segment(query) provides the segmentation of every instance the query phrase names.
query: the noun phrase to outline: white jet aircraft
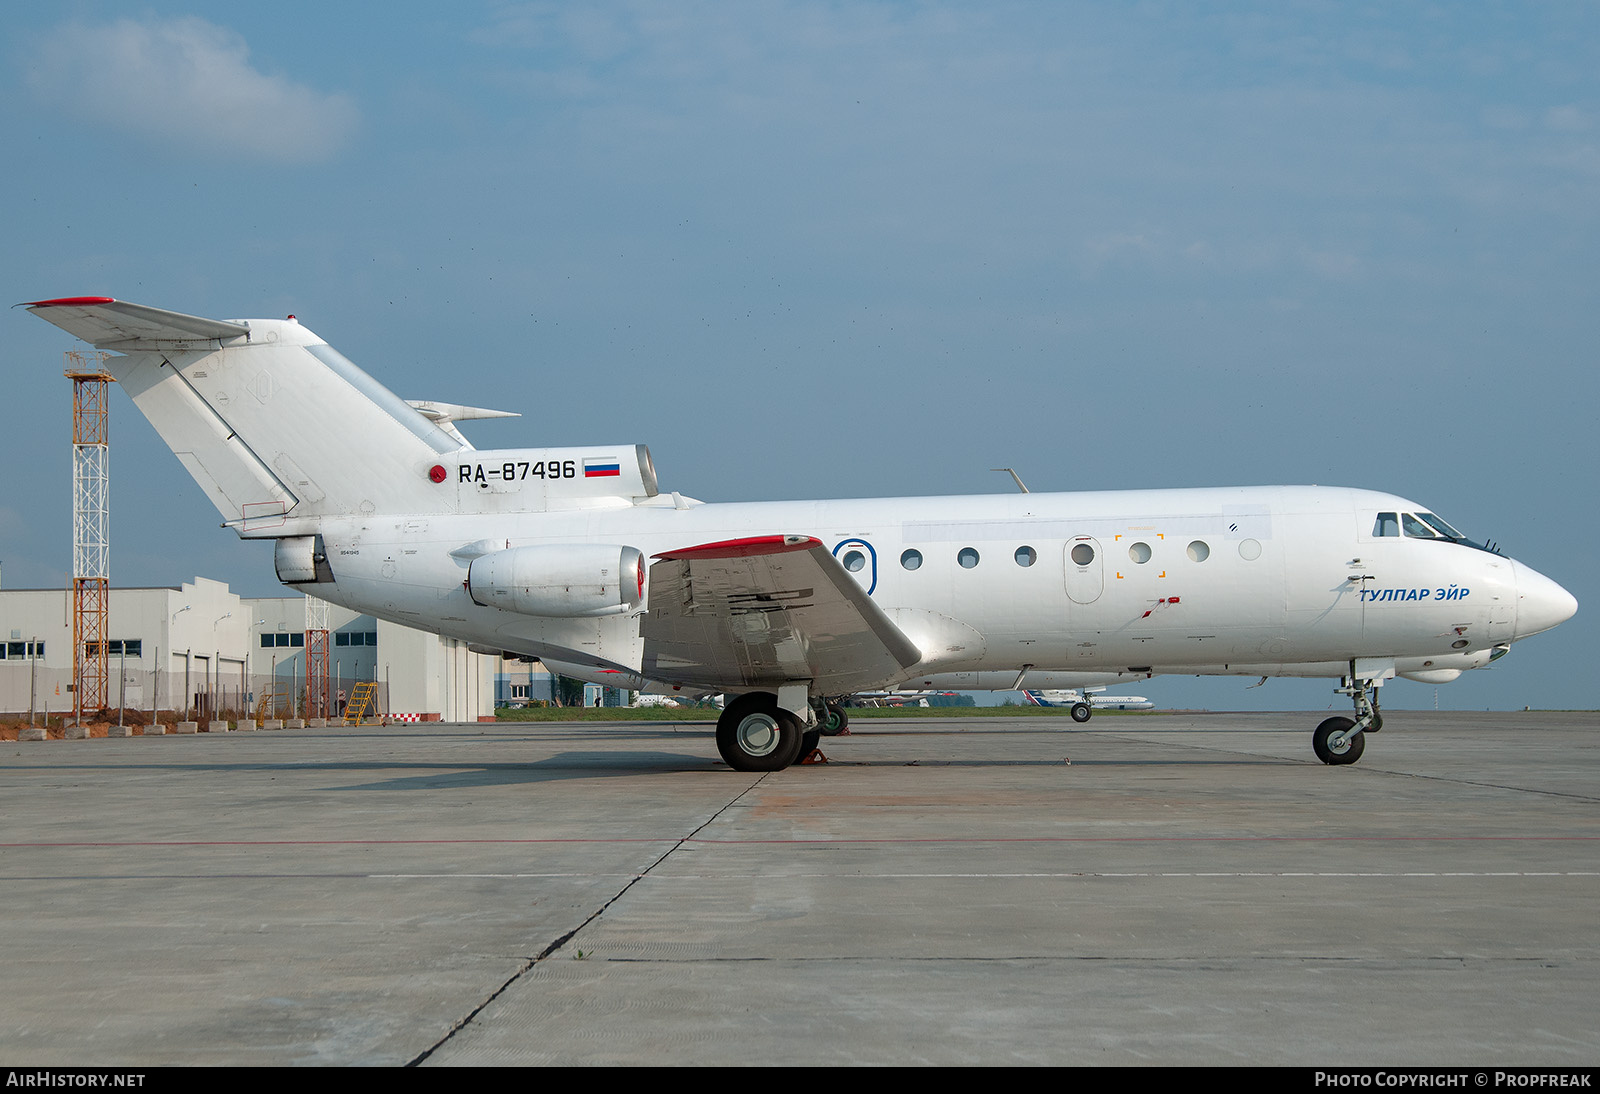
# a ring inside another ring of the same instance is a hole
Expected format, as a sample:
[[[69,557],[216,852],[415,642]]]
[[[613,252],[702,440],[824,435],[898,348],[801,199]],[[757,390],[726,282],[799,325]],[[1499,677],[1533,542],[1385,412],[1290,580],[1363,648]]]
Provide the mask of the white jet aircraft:
[[[1465,538],[1423,506],[1392,495],[1356,489],[1292,486],[723,504],[662,492],[643,444],[476,451],[451,423],[494,412],[400,399],[295,320],[211,320],[95,296],[32,302],[31,311],[112,355],[105,365],[240,537],[274,540],[281,582],[361,612],[464,640],[476,648],[536,656],[565,673],[637,689],[728,692],[715,737],[726,763],[744,772],[784,769],[817,742],[826,697],[897,687],[964,687],[960,680],[988,680],[991,687],[1112,682],[1163,673],[1341,677],[1354,717],[1329,717],[1314,729],[1313,750],[1325,764],[1352,764],[1379,723],[1375,689],[1393,676],[1442,683],[1573,616],[1577,601],[1548,577]]]
[[[1068,708],[1074,721],[1087,723],[1095,709],[1112,710],[1154,710],[1154,703],[1144,696],[1103,695],[1106,688],[1099,688],[1071,689],[1024,689],[1023,693],[1028,703],[1039,706]]]

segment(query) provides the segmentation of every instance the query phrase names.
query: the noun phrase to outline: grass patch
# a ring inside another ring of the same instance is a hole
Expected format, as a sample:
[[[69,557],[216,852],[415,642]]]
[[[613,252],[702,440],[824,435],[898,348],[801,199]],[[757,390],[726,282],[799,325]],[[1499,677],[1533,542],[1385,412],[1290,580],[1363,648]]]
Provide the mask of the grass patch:
[[[654,722],[714,722],[719,712],[711,708],[679,707],[593,707],[495,708],[496,720],[502,722],[604,722],[627,721]]]

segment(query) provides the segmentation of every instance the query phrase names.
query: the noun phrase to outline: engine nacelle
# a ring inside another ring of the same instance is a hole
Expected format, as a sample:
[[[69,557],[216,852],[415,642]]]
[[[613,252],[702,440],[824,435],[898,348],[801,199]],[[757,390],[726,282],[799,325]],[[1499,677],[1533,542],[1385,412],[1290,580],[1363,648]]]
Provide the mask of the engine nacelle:
[[[549,544],[514,548],[488,553],[471,561],[466,585],[471,599],[479,605],[527,615],[550,617],[587,617],[619,613],[638,608],[643,601],[646,567],[642,553],[634,547],[597,544]]]
[[[275,568],[280,582],[287,584],[326,583],[334,580],[327,558],[322,535],[280,538],[275,541]]]

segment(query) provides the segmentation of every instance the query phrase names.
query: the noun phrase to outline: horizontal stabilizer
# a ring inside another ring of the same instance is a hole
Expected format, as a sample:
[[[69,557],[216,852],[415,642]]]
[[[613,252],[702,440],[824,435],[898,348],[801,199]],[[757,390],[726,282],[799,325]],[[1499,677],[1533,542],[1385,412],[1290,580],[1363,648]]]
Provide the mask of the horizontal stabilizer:
[[[250,327],[241,323],[204,318],[103,297],[74,297],[31,302],[26,305],[35,314],[99,349],[122,349],[129,343],[219,341],[248,336]]]

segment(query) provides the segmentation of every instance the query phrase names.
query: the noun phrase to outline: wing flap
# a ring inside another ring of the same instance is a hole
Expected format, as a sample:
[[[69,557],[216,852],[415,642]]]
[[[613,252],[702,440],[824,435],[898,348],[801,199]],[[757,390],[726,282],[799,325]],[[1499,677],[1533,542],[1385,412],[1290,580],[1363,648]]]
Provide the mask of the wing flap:
[[[807,680],[814,694],[843,694],[896,680],[923,655],[814,536],[763,536],[694,546],[658,555],[650,568],[649,607],[642,624],[645,677],[662,682],[726,688],[777,687]]]
[[[30,302],[26,305],[33,313],[98,348],[122,348],[125,343],[172,342],[226,340],[248,335],[250,329],[244,324],[198,317],[104,297],[74,297]]]

